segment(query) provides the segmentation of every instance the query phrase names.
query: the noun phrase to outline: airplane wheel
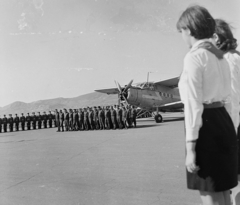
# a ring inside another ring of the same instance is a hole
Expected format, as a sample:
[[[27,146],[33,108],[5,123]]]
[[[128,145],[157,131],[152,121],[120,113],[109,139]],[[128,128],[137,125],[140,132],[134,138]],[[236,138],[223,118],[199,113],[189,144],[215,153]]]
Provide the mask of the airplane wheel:
[[[162,116],[160,114],[156,114],[158,115],[155,115],[155,119],[156,123],[161,123],[163,120]]]

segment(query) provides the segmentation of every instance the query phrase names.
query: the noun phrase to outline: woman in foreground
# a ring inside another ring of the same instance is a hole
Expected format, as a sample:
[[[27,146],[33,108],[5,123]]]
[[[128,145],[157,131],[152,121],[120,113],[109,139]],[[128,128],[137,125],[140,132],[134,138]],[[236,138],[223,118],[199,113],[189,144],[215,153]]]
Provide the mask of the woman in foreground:
[[[225,53],[224,56],[227,61],[228,61],[230,69],[231,75],[231,86],[232,90],[231,95],[231,115],[235,129],[239,136],[238,130],[239,126],[240,99],[240,53],[236,50],[237,46],[237,41],[234,37],[231,30],[229,25],[223,20],[219,19],[215,19],[216,25],[215,29],[215,33],[213,37],[214,41],[212,42],[220,49]],[[237,184],[239,185],[232,190],[233,205],[240,205],[240,184]],[[238,169],[238,181],[240,181],[240,167]],[[240,166],[240,162],[239,160],[238,165],[239,166]],[[239,159],[240,160],[240,156]]]
[[[205,8],[198,6],[193,6],[186,9],[182,14],[177,23],[177,28],[181,33],[183,39],[190,48],[190,50],[185,57],[183,70],[179,84],[179,88],[181,99],[184,104],[186,135],[186,157],[187,179],[187,188],[199,191],[203,205],[230,205],[230,194],[229,190],[237,185],[237,166],[238,162],[237,153],[237,138],[235,129],[229,113],[225,109],[227,104],[230,108],[231,86],[231,81],[230,70],[227,62],[223,57],[224,53],[216,48],[209,40],[213,36],[215,29],[215,21]]]

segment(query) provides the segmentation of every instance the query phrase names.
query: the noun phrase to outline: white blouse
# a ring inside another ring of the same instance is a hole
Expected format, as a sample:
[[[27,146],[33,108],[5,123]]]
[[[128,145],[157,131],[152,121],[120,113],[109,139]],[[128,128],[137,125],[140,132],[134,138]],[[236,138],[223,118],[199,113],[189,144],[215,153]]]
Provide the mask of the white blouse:
[[[227,52],[224,56],[227,61],[228,61],[230,69],[231,75],[231,89],[232,87],[231,96],[231,101],[232,107],[231,105],[231,110],[230,114],[236,130],[236,133],[239,125],[239,121],[240,103],[240,56],[236,53]]]
[[[184,66],[182,74],[179,83],[179,90],[181,99],[184,104],[185,121],[186,131],[186,141],[192,140],[196,140],[198,137],[199,129],[201,128],[202,124],[203,103],[209,104],[210,103],[220,101],[224,102],[230,112],[231,108],[230,98],[231,94],[231,79],[229,65],[225,59],[220,60],[212,53],[207,50],[202,48],[198,48],[198,45],[203,42],[208,41],[208,39],[204,39],[198,41],[193,45],[191,49],[187,54],[184,59]]]

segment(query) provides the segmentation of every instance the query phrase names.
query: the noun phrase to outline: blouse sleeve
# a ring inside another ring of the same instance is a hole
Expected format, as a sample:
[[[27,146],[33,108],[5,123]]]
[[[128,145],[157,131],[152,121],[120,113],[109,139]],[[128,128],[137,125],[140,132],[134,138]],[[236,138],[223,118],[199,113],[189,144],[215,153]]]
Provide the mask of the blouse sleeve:
[[[186,99],[184,99],[185,122],[186,130],[186,141],[189,141],[198,139],[198,134],[199,130],[202,125],[203,102],[203,90],[202,86],[203,82],[203,67],[199,61],[196,56],[189,55],[188,54],[184,60],[184,70],[186,77],[186,83],[185,87],[186,91]]]

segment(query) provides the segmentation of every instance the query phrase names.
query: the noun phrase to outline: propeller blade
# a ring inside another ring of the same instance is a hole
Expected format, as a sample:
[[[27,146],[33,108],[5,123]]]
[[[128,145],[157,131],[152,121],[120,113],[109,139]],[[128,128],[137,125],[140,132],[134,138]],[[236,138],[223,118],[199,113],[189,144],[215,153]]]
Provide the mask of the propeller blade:
[[[121,95],[122,91],[121,86],[115,81],[114,81],[116,85],[116,86],[118,89]]]
[[[128,84],[123,91],[123,92],[127,91],[127,88],[128,90],[131,86],[133,81],[133,78]]]
[[[122,93],[122,89],[119,83],[117,81],[118,90],[120,91],[120,95]]]

